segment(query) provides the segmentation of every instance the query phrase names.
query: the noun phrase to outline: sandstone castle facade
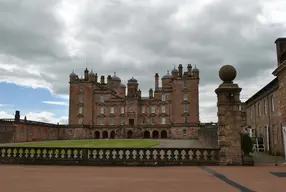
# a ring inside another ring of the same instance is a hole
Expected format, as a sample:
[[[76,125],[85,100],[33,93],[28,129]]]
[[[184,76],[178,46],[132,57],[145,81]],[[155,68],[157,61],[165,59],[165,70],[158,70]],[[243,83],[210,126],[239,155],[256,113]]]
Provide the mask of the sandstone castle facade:
[[[104,76],[99,77],[96,73],[87,69],[84,72],[84,77],[80,78],[73,71],[70,75],[70,94],[69,117],[69,125],[75,127],[90,127],[90,137],[95,138],[161,138],[184,139],[197,137],[197,131],[199,124],[199,70],[189,63],[184,73],[182,64],[179,64],[178,69],[174,67],[170,74],[169,70],[161,79],[161,86],[159,86],[159,75],[155,72],[155,89],[149,88],[149,97],[143,97],[139,88],[139,82],[133,77],[129,79],[127,85],[124,85],[116,74],[108,76],[106,82]]]

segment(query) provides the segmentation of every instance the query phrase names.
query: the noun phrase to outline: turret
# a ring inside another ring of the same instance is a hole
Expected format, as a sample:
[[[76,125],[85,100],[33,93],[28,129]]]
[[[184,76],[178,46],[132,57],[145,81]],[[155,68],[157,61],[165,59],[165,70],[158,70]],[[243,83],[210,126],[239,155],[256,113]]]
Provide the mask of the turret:
[[[18,123],[20,122],[20,111],[16,110],[14,120],[15,118],[15,122]]]
[[[163,76],[161,80],[162,80],[162,87],[164,88],[168,86],[168,84],[169,86],[172,81],[172,77],[169,72],[169,70],[167,70],[167,73]]]
[[[199,69],[196,68],[196,64],[195,67],[192,71],[193,74],[195,79],[199,79]]]
[[[93,81],[95,81],[95,77],[92,69],[89,74],[89,81],[95,82]]]
[[[111,75],[108,75],[107,80],[107,85],[110,86],[112,85],[112,79]]]
[[[78,76],[75,74],[74,70],[73,70],[69,77],[70,78],[70,82],[71,82],[76,80]]]
[[[98,74],[96,72],[95,77],[95,82],[99,81],[98,80]]]
[[[137,94],[138,86],[138,82],[133,76],[132,78],[128,80],[127,87],[128,87],[128,91],[127,95],[135,95]]]
[[[283,38],[278,38],[275,42],[276,46],[277,58],[278,66],[286,60],[286,39],[285,37]]]

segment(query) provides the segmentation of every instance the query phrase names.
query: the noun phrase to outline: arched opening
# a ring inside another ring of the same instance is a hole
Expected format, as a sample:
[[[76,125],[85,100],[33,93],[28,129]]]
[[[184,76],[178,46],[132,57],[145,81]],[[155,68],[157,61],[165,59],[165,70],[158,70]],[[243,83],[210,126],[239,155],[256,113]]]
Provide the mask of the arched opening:
[[[111,139],[115,139],[115,131],[111,131],[110,136]]]
[[[167,139],[167,131],[163,130],[162,132],[161,130],[161,138],[163,139]]]
[[[95,131],[94,134],[94,139],[100,139],[100,132],[99,131]]]
[[[103,131],[102,136],[103,139],[107,139],[108,137],[108,132],[107,131]]]
[[[132,138],[133,133],[130,129],[127,133],[127,137],[128,139]]]
[[[153,130],[152,137],[154,139],[158,139],[159,137],[159,132],[155,130],[154,132]]]
[[[149,137],[150,139],[150,132],[148,131],[144,131],[144,138],[148,139]]]

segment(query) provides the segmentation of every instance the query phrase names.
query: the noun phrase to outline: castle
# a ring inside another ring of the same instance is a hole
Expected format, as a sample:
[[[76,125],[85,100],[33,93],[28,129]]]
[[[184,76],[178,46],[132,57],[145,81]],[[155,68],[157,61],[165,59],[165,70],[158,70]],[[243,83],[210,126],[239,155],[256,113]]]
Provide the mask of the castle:
[[[114,76],[108,75],[106,83],[104,75],[100,77],[100,81],[98,83],[98,75],[91,70],[85,69],[83,79],[73,72],[70,75],[70,88],[69,121],[69,125],[80,127],[91,127],[90,137],[97,138],[160,138],[183,139],[197,137],[197,130],[200,122],[199,119],[199,70],[195,67],[193,68],[191,64],[188,64],[186,72],[183,72],[183,67],[180,63],[177,70],[174,65],[170,75],[169,70],[161,79],[161,88],[159,85],[159,75],[155,72],[155,89],[150,88],[148,97],[141,96],[141,92],[138,81],[133,77],[128,80],[127,86],[123,84],[120,78],[114,72]]]

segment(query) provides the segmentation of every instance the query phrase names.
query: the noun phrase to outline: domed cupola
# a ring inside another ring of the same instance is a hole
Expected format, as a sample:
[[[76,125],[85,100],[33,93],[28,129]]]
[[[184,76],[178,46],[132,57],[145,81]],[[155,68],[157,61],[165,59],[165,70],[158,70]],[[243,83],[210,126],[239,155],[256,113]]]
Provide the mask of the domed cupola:
[[[132,78],[128,80],[128,84],[137,84],[138,83],[136,79],[133,77]]]
[[[92,69],[91,70],[89,73],[89,75],[94,75],[94,73]]]
[[[112,81],[121,81],[121,80],[117,75],[116,77],[116,72],[114,72],[114,76],[112,76]]]
[[[161,78],[163,79],[167,79],[172,78],[172,77],[169,72],[169,71],[168,69],[167,74],[166,74]]]
[[[196,64],[194,68],[192,71],[194,73],[198,73],[199,71],[200,70],[196,68]]]
[[[171,70],[172,75],[174,73],[178,73],[178,71],[175,66],[174,64],[174,67],[172,71]]]
[[[74,71],[74,69],[70,75],[70,77],[76,77],[77,76]]]
[[[126,88],[126,85],[121,83],[120,86],[122,88]]]

